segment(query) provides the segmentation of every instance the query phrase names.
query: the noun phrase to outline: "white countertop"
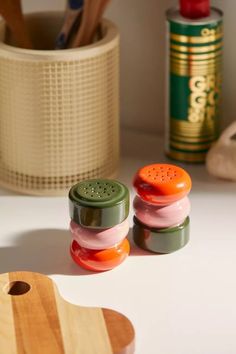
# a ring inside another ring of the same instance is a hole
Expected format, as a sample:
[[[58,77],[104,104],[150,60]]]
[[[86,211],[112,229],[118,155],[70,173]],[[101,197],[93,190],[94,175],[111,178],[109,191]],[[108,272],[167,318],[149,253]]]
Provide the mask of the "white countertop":
[[[203,165],[182,165],[192,175],[193,187],[190,197],[192,205],[190,242],[184,249],[168,255],[152,255],[134,246],[132,242],[131,255],[122,265],[111,271],[100,273],[87,272],[74,264],[69,255],[70,234],[68,230],[69,220],[67,197],[34,197],[17,195],[9,191],[0,190],[0,273],[21,270],[40,272],[49,275],[57,284],[61,294],[67,300],[76,304],[111,308],[125,314],[132,322],[136,331],[136,354],[236,354],[236,230],[236,183],[220,181],[208,176]],[[123,137],[123,155],[119,179],[131,187],[131,180],[136,170],[145,164],[165,161],[162,140],[158,137],[126,132]],[[132,218],[133,212],[131,207],[130,225],[132,228]],[[129,238],[132,239],[131,231]]]

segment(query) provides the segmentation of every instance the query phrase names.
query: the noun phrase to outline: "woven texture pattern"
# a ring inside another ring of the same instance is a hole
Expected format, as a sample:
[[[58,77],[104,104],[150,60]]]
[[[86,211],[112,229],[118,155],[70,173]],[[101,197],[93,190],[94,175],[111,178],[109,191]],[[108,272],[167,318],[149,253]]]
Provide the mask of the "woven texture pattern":
[[[72,185],[81,180],[93,178],[115,176],[117,168],[119,155],[119,38],[117,30],[109,21],[105,21],[106,34],[102,40],[91,46],[73,50],[53,52],[52,57],[49,50],[37,55],[38,51],[17,50],[9,51],[11,47],[3,44],[0,48],[0,178],[3,185],[24,193],[52,195],[57,194],[65,194]]]

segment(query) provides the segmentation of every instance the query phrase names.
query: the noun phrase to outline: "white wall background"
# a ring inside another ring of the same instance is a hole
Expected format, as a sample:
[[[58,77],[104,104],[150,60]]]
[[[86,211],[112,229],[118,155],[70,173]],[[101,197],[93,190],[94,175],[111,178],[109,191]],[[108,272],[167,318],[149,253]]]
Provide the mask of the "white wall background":
[[[165,10],[172,5],[177,3],[177,0],[113,0],[105,16],[117,23],[120,30],[121,36],[121,118],[123,126],[148,132],[157,132],[162,133],[164,129],[165,64]],[[236,0],[213,0],[212,4],[224,10],[225,16],[225,40],[224,73],[224,118],[223,122],[225,126],[236,117],[236,71]],[[65,0],[43,0],[39,1],[33,0],[23,0],[23,7],[26,12],[32,11],[65,9]]]

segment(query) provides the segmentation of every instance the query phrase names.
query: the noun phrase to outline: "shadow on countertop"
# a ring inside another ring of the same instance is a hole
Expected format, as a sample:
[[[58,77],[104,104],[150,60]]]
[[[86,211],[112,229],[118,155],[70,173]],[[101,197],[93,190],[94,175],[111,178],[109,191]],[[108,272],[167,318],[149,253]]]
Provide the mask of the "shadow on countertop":
[[[0,273],[16,271],[31,271],[46,274],[80,275],[88,275],[93,274],[92,272],[85,270],[77,266],[72,260],[70,256],[69,250],[71,238],[69,230],[57,229],[39,229],[20,233],[15,235],[15,245],[8,247],[0,247]]]
[[[57,229],[38,229],[20,233],[15,235],[15,244],[8,247],[0,247],[0,273],[19,271],[31,271],[49,275],[50,274],[73,275],[84,275],[99,274],[99,273],[88,271],[76,265],[71,258],[69,251],[71,238],[69,230]],[[132,230],[130,227],[128,238],[131,245],[131,249],[130,256],[134,256],[153,255],[139,248],[133,243],[132,236]]]

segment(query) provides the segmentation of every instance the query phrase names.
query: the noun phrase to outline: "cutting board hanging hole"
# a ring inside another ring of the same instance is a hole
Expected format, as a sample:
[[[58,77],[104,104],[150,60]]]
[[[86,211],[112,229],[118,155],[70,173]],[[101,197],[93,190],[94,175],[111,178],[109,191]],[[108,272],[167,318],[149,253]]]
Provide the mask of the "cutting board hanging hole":
[[[5,285],[4,289],[3,289],[6,294],[13,296],[17,296],[22,295],[28,292],[31,288],[31,286],[27,283],[23,281],[13,281]]]

